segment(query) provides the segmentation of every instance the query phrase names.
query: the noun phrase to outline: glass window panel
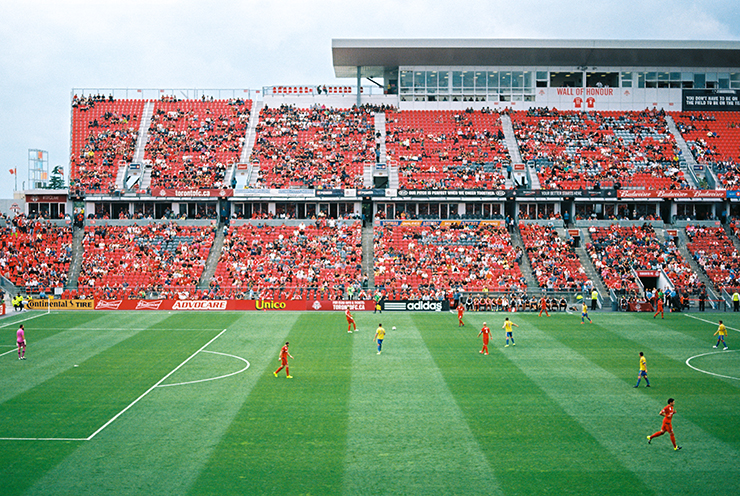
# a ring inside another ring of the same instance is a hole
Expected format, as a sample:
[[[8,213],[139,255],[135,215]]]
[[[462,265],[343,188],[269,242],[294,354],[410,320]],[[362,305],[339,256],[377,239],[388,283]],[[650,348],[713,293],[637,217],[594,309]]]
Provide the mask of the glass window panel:
[[[462,75],[463,81],[463,87],[466,88],[470,88],[470,89],[474,88],[474,72],[470,71],[463,71],[463,77]]]
[[[740,73],[730,73],[730,80],[733,81],[740,81]]]
[[[706,81],[711,81],[715,82],[718,80],[717,73],[715,72],[710,72],[706,73]]]
[[[512,73],[512,87],[520,89],[523,88],[523,72],[521,71],[515,71],[513,72]]]
[[[511,88],[512,84],[512,73],[510,72],[501,72],[500,75],[500,86],[502,89],[506,89]]]
[[[548,80],[548,72],[546,71],[537,71],[536,74],[536,79],[539,80]]]
[[[645,73],[638,73],[638,88],[644,88],[645,86]]]
[[[487,75],[485,71],[478,71],[474,73],[474,84],[476,89],[486,89],[487,85],[486,78],[487,80]]]
[[[463,84],[463,72],[461,71],[454,71],[452,72],[453,82],[453,89],[457,89],[462,88]]]
[[[679,72],[671,72],[669,76],[670,77],[670,81],[680,81],[681,79],[681,73]]]
[[[426,74],[426,84],[427,88],[436,88],[438,84],[438,73],[435,71],[427,71]]]
[[[659,72],[658,75],[658,81],[668,81],[669,79],[669,73],[667,72]]]
[[[719,88],[725,88],[725,89],[730,87],[730,82],[729,77],[727,77],[725,78],[720,75],[719,80]]]
[[[633,78],[632,73],[633,72],[622,72],[621,75],[621,86],[624,87],[632,87]]]
[[[450,90],[449,89],[449,72],[447,71],[439,71],[438,76],[438,86],[440,90],[445,92]]]
[[[425,86],[425,72],[423,71],[416,71],[414,74],[414,88],[417,89],[423,89]]]
[[[683,72],[681,75],[681,80],[684,81],[694,81],[694,77],[693,73],[689,72]]]
[[[499,84],[499,73],[496,71],[489,71],[488,74],[488,86],[489,90],[494,90],[498,88]]]
[[[706,75],[703,73],[695,73],[694,76],[694,87],[700,89],[705,88],[706,86]]]
[[[523,76],[523,87],[528,89],[533,87],[533,73],[530,71],[524,71]]]
[[[403,88],[408,88],[412,87],[413,83],[413,72],[411,71],[402,70],[400,73],[400,86]]]
[[[646,75],[646,80],[649,81],[657,81],[657,72],[647,72]]]

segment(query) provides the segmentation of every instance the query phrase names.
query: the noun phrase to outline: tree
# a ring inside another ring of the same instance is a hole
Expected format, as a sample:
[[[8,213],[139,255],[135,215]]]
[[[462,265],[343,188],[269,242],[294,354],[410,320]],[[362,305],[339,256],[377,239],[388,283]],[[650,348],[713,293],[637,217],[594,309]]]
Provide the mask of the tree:
[[[51,189],[65,189],[64,176],[64,168],[60,165],[58,165],[53,168],[51,175],[51,179],[48,188]]]

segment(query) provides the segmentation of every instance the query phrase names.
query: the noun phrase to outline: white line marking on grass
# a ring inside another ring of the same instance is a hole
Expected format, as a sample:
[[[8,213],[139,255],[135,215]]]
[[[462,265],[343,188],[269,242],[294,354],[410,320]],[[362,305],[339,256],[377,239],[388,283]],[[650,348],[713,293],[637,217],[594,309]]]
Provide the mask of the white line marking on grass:
[[[735,380],[740,380],[738,377],[729,376],[718,374],[701,369],[697,368],[690,364],[690,361],[695,358],[698,358],[704,356],[716,354],[721,354],[738,351],[736,350],[730,350],[728,351],[718,351],[705,353],[697,355],[691,357],[686,360],[686,364],[691,368],[699,372],[717,377],[730,379]]]
[[[225,378],[236,375],[245,371],[250,367],[250,363],[246,359],[237,356],[224,353],[216,352],[212,351],[204,350],[204,353],[210,353],[235,358],[244,362],[247,365],[242,369],[232,373],[216,377],[185,382],[169,384],[162,384],[156,387],[168,387],[186,385],[216,380]]]
[[[50,315],[47,313],[42,313],[23,319],[6,324],[4,324],[0,325],[0,329],[1,328],[12,326],[17,324],[23,322],[34,319],[41,316]]]
[[[693,316],[694,315],[682,314],[685,316],[691,318],[708,323],[715,325],[719,325],[718,322],[715,322],[697,317]],[[726,326],[727,330],[732,330],[740,333],[740,329],[737,329],[732,327]]]
[[[225,329],[216,336],[189,357],[141,395],[97,430],[85,440],[91,440],[99,433],[112,423],[130,408],[152,391],[194,357],[223,334],[227,330]]]
[[[17,351],[17,348],[14,347],[9,350],[10,351],[3,352],[5,353],[0,354],[0,357],[4,356]]]

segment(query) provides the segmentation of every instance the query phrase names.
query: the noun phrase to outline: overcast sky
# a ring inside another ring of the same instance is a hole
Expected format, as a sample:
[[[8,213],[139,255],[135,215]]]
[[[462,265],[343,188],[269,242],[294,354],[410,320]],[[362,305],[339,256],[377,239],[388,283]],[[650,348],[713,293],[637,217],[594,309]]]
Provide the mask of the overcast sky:
[[[0,8],[0,198],[12,198],[14,183],[8,169],[19,168],[18,189],[27,178],[28,149],[48,150],[51,166],[64,165],[66,179],[70,146],[70,96],[73,88],[259,88],[274,85],[354,84],[354,80],[334,81],[331,54],[332,38],[502,38],[575,39],[740,40],[740,9],[736,0],[656,0],[588,1],[530,0],[440,1],[265,0],[219,1],[166,0],[74,1],[2,0]]]

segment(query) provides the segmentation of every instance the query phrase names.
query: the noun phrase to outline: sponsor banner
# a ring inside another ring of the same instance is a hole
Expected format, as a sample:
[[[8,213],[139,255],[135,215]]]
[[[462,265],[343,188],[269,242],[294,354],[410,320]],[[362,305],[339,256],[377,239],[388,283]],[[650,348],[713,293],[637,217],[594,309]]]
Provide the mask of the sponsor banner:
[[[370,300],[330,301],[300,300],[134,300],[124,300],[98,300],[94,306],[94,310],[153,310],[176,311],[295,311],[317,310],[342,311],[348,309],[355,311],[374,310],[374,302]],[[93,309],[93,300],[78,300],[88,303],[88,309]],[[56,301],[74,301],[72,300],[52,300]]]
[[[388,311],[435,311],[433,312],[449,311],[449,301],[445,300],[399,300],[395,301],[387,300],[382,302],[382,309]]]
[[[518,198],[533,198],[537,197],[554,198],[564,198],[568,197],[581,198],[597,198],[614,197],[616,192],[612,189],[592,190],[541,190],[525,190],[523,191],[517,190],[510,192]]]
[[[526,169],[526,165],[522,163],[515,163],[517,164],[513,164],[513,170],[516,171],[525,171]]]
[[[504,226],[506,221],[498,219],[500,220],[478,220],[474,221],[468,220],[436,220],[432,221],[410,220],[385,220],[379,221],[379,225],[386,226],[439,226],[446,227],[456,225],[465,225],[474,227],[484,225]]]
[[[727,192],[724,190],[618,190],[618,198],[629,198],[633,199],[646,198],[667,198],[672,199],[689,198],[712,198],[723,199],[727,197]]]
[[[365,196],[382,197],[386,196],[386,189],[382,188],[373,188],[369,189],[356,189],[356,196]]]
[[[508,192],[513,194],[513,190],[481,190],[472,189],[468,190],[398,190],[398,197],[445,197],[449,198],[470,197],[498,197],[504,200]]]
[[[27,302],[27,308],[30,310],[47,310],[48,307],[52,310],[94,310],[94,300],[83,300],[61,299],[54,299],[50,300],[42,299],[32,299]]]
[[[682,111],[696,111],[711,110],[736,111],[740,110],[740,91],[731,89],[686,89],[682,91]]]
[[[152,188],[152,196],[159,197],[181,197],[204,198],[232,197],[234,192],[233,189],[228,189],[224,188],[220,189],[176,189]]]
[[[640,302],[629,302],[629,311],[634,312],[653,312],[654,309],[651,303],[644,301]]]
[[[729,190],[727,191],[726,192],[726,197],[729,198],[740,198],[740,191],[738,190]]]
[[[655,271],[651,270],[637,270],[635,271],[638,277],[658,277],[660,276],[660,272],[656,270]]]
[[[568,232],[570,236],[574,238],[579,237],[580,237],[580,229],[568,229]]]
[[[319,189],[315,190],[315,197],[344,197],[344,190],[338,189]]]
[[[26,195],[26,201],[34,203],[42,202],[51,203],[64,203],[68,200],[66,195]]]

